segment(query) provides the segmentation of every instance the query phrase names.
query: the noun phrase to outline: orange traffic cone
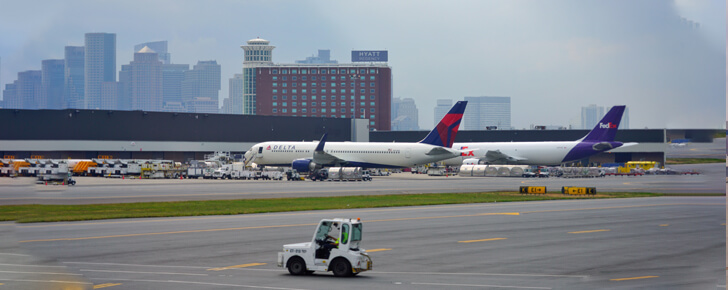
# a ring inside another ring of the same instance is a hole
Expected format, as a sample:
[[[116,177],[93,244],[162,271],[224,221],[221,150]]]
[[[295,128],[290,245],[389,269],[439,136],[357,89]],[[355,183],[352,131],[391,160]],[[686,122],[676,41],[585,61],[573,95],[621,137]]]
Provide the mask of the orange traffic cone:
[[[48,185],[48,181],[46,181],[46,185]]]
[[[180,175],[180,180],[183,180],[184,179],[182,175]]]
[[[124,179],[124,175],[122,175],[122,181]]]

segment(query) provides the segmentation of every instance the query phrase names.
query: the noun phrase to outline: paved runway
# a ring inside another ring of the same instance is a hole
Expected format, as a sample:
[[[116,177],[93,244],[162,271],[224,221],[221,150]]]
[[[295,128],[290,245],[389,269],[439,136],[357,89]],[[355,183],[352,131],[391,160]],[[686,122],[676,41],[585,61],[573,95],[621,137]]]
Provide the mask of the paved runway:
[[[8,289],[91,289],[92,285],[106,289],[404,289],[594,289],[598,288],[621,289],[725,289],[725,197],[660,197],[656,198],[525,202],[323,211],[227,216],[140,219],[38,224],[0,224],[0,281]],[[290,276],[275,264],[276,254],[284,244],[309,241],[318,219],[332,217],[361,217],[364,222],[363,247],[370,250],[375,269],[350,279],[338,279],[327,273],[303,277]],[[70,285],[78,288],[60,288]],[[34,256],[18,256],[29,253]]]
[[[531,179],[516,177],[443,177],[401,173],[386,177],[376,177],[370,182],[339,182],[285,181],[187,180],[143,180],[133,179],[79,178],[76,187],[35,185],[30,178],[26,181],[6,178],[2,181],[16,183],[9,186],[3,186],[0,200],[1,204],[75,204],[165,201],[295,197],[355,195],[464,192],[517,191],[521,185],[544,185],[551,191],[559,191],[562,186],[587,186],[596,187],[598,191],[607,191],[677,193],[725,193],[722,181],[723,164],[680,165],[672,167],[681,170],[697,170],[703,174],[692,176],[664,176],[614,177],[579,179],[553,178]]]

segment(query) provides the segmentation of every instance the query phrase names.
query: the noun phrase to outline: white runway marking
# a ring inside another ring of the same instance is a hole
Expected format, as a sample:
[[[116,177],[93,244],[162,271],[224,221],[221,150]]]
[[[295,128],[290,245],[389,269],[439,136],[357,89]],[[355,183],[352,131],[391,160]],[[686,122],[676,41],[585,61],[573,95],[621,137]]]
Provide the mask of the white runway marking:
[[[31,255],[20,254],[12,253],[0,253],[0,255],[5,255],[18,256],[31,257]]]
[[[107,270],[97,270],[85,269],[81,269],[78,271],[85,272],[95,272],[116,273],[122,273],[143,274],[150,274],[171,275],[177,275],[196,276],[210,276],[207,274],[203,274],[183,273],[161,272],[149,272],[129,271]]]
[[[552,289],[554,288],[542,287],[536,287],[514,286],[492,285],[484,285],[462,284],[454,284],[432,283],[414,283],[413,281],[412,285],[422,285],[443,286],[449,286],[470,287],[476,287],[481,288],[485,287],[492,288],[505,288],[526,289]]]
[[[37,274],[56,275],[64,275],[81,276],[82,274],[65,273],[45,272],[31,272],[13,271],[0,271],[0,273],[5,273],[24,274]]]
[[[117,266],[148,267],[157,267],[180,268],[203,269],[207,269],[212,267],[209,266],[185,266],[163,265],[149,265],[135,264],[113,263],[106,263],[84,262],[62,262],[65,264],[74,264],[97,265],[104,265]]]
[[[24,267],[40,267],[59,268],[68,268],[65,266],[53,266],[39,265],[35,265],[17,264],[4,264],[0,263],[0,266],[5,266]]]
[[[263,289],[286,290],[307,290],[300,288],[290,288],[272,287],[258,286],[250,285],[234,284],[214,283],[204,282],[186,281],[164,280],[143,280],[127,279],[105,278],[92,278],[90,279],[97,280],[125,281],[138,282],[166,283],[185,284],[203,285],[214,286],[222,286],[227,287],[246,288]]]
[[[449,275],[472,276],[503,276],[526,277],[537,277],[576,278],[586,278],[589,276],[581,275],[560,275],[538,274],[513,274],[491,273],[458,273],[424,272],[382,272],[370,271],[370,273],[375,274],[396,274],[427,275]]]
[[[51,280],[36,280],[16,279],[8,279],[0,278],[0,281],[22,282],[31,282],[52,283],[59,283],[76,284],[93,285],[93,283],[83,282],[71,281]]]

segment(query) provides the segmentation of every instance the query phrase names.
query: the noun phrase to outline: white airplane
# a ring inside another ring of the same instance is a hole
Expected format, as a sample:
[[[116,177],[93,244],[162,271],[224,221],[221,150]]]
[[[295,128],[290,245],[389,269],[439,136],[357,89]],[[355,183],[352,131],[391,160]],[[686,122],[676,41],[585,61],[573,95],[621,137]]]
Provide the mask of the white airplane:
[[[533,165],[559,165],[566,162],[582,159],[595,154],[616,148],[635,145],[638,143],[629,143],[615,142],[614,138],[624,111],[625,106],[614,106],[593,129],[584,137],[575,141],[514,142],[486,142],[456,143],[452,146],[465,152],[459,157],[445,160],[444,164],[450,166],[458,166],[463,164],[465,160],[478,162],[482,164],[510,164]]]
[[[326,142],[327,133],[317,142],[295,142],[273,141],[255,144],[245,155],[246,165],[253,163],[265,166],[289,166],[300,172],[309,172],[325,167],[339,167],[337,166],[376,168],[398,168],[411,167],[439,161],[461,155],[461,151],[451,148],[458,130],[467,102],[461,101],[456,103],[435,128],[422,141],[415,143],[371,142]]]

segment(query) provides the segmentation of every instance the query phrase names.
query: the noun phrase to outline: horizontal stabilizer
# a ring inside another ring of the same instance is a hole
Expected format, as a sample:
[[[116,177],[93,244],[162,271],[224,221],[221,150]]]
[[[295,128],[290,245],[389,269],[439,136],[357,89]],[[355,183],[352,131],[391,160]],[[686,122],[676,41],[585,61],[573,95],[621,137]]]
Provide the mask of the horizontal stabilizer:
[[[461,151],[457,150],[443,147],[435,147],[430,150],[430,151],[425,154],[429,156],[436,155],[441,155],[445,154],[455,156],[459,156]]]
[[[486,152],[484,161],[488,163],[513,163],[527,160],[527,158],[526,158],[515,156],[510,155],[500,152],[500,150],[490,150]]]

